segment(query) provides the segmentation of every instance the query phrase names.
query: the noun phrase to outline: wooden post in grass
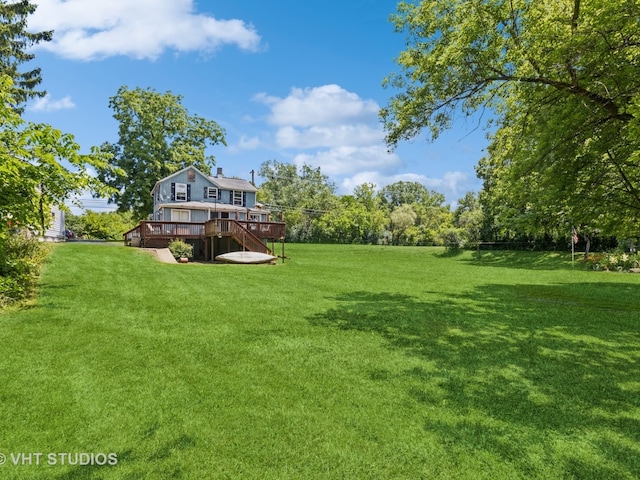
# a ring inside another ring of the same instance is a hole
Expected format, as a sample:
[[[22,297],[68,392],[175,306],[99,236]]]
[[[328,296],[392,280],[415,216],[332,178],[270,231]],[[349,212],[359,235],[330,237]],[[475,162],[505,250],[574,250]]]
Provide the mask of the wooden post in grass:
[[[574,264],[575,250],[575,244],[577,244],[579,238],[578,237],[577,232],[574,226],[572,225],[571,237],[572,255],[572,268]]]

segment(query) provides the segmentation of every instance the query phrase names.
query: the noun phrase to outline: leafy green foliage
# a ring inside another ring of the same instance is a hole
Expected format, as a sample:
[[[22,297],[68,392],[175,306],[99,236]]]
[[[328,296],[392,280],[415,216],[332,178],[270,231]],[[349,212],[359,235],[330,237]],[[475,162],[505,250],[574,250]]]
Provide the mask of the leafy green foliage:
[[[485,182],[483,196],[484,213],[494,219],[494,227],[506,234],[509,230],[534,235],[555,235],[572,223],[591,229],[606,230],[609,234],[626,235],[640,229],[640,172],[637,167],[640,140],[638,135],[640,80],[638,75],[640,32],[637,27],[640,5],[636,2],[613,0],[538,2],[527,0],[504,2],[500,0],[452,1],[423,0],[417,4],[402,2],[393,18],[397,31],[407,33],[407,48],[397,59],[402,73],[389,76],[384,84],[400,91],[381,112],[390,146],[414,137],[426,128],[434,139],[450,125],[455,116],[489,108],[497,125],[487,157],[480,164],[478,173]]]
[[[174,240],[169,243],[168,247],[171,252],[175,258],[191,258],[193,255],[193,246],[181,240]]]
[[[133,219],[131,212],[95,212],[90,210],[80,216],[68,214],[65,220],[67,228],[73,231],[78,237],[82,237],[88,239],[98,239],[116,241],[122,241],[122,234],[134,227],[136,223]]]
[[[260,186],[259,199],[275,211],[282,210],[287,226],[287,241],[317,241],[343,243],[387,243],[417,245],[428,245],[443,244],[439,234],[442,229],[450,227],[452,219],[449,206],[444,205],[445,195],[431,191],[418,182],[398,182],[386,186],[376,193],[376,185],[366,183],[356,186],[352,195],[335,196],[335,187],[319,169],[303,165],[300,170],[294,165],[271,160],[262,165],[258,175],[266,179]],[[410,212],[411,218],[406,216]]]
[[[366,183],[356,186],[352,195],[335,196],[335,187],[319,169],[304,165],[300,170],[294,165],[271,160],[263,164],[258,175],[266,179],[260,187],[259,199],[275,211],[282,210],[287,226],[287,241],[317,241],[341,243],[388,243],[410,245],[442,245],[441,231],[452,226],[452,215],[449,207],[444,205],[445,195],[428,189],[418,182],[398,182],[386,186],[376,193],[376,185]],[[469,231],[473,230],[468,218]]]
[[[182,104],[182,96],[168,92],[161,94],[150,88],[144,89],[138,88],[130,90],[123,85],[110,100],[109,105],[114,112],[114,117],[119,123],[119,139],[117,143],[104,143],[102,148],[113,155],[112,165],[117,166],[118,170],[98,168],[99,178],[116,191],[109,196],[110,202],[115,203],[121,212],[132,210],[135,219],[144,218],[153,211],[153,200],[149,193],[157,181],[191,164],[205,173],[210,173],[210,167],[215,164],[215,157],[206,152],[208,146],[220,144],[226,145],[223,128],[215,122],[196,115],[189,115],[188,111]]]
[[[379,191],[378,196],[382,204],[391,209],[407,204],[419,204],[425,207],[429,207],[433,206],[438,207],[444,203],[445,197],[440,193],[428,189],[423,185],[418,182],[399,181],[384,187]]]
[[[41,232],[46,229],[51,218],[50,211],[51,205],[61,205],[75,192],[87,189],[101,195],[108,194],[111,190],[90,174],[90,168],[109,170],[108,155],[93,147],[90,154],[81,154],[79,145],[75,143],[72,135],[63,133],[49,125],[24,122],[13,109],[12,84],[10,77],[4,76],[0,78],[0,239],[14,228],[26,228]]]
[[[379,198],[375,195],[375,188],[373,184],[365,183],[356,187],[353,195],[346,195],[339,197],[337,204],[329,211],[324,213],[318,218],[317,226],[323,241],[342,243],[377,243],[382,236],[387,219],[384,208],[381,206]]]
[[[404,204],[395,208],[390,215],[390,227],[393,237],[393,244],[398,245],[405,242],[403,241],[407,230],[414,225],[417,217],[417,215],[413,208],[410,204]]]
[[[29,298],[34,293],[41,267],[45,261],[50,250],[48,245],[35,238],[27,236],[24,232],[19,234],[9,235],[4,238],[0,237],[0,308]]]
[[[482,238],[482,232],[485,219],[484,213],[478,197],[472,192],[467,192],[463,198],[459,200],[458,205],[454,212],[454,217],[453,222],[456,228],[461,229],[463,238],[465,243],[474,243],[479,242]]]
[[[627,272],[631,269],[640,269],[640,253],[617,250],[615,251],[588,255],[584,262],[586,265],[595,270],[603,270],[610,271]]]
[[[265,179],[260,186],[258,199],[268,205],[275,211],[282,210],[287,227],[287,238],[292,241],[308,241],[318,236],[316,220],[323,213],[332,209],[337,205],[337,198],[335,194],[335,186],[319,169],[304,164],[299,170],[296,165],[279,162],[275,160],[270,160],[263,163],[259,170],[258,175]]]
[[[18,112],[22,111],[24,102],[33,97],[43,97],[46,92],[35,90],[42,80],[40,67],[23,72],[18,71],[20,65],[32,61],[35,57],[34,53],[29,53],[29,49],[41,42],[51,41],[53,31],[47,31],[36,33],[27,31],[27,17],[35,12],[37,5],[27,0],[11,1],[2,0],[0,4],[0,75],[7,75],[13,80],[12,95],[16,102],[14,109]]]
[[[435,245],[442,244],[440,236],[441,230],[451,227],[451,215],[450,208],[444,204],[445,199],[444,195],[428,189],[423,185],[417,182],[400,181],[383,187],[379,192],[378,197],[382,206],[386,208],[389,216],[388,226],[393,244],[398,245],[402,244],[411,245]]]

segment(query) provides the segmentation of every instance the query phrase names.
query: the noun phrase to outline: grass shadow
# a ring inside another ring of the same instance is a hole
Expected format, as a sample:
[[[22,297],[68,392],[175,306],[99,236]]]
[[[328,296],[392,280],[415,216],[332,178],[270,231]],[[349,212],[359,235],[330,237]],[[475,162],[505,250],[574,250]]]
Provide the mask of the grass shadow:
[[[562,252],[512,251],[498,250],[496,251],[478,250],[473,252],[471,257],[464,260],[473,266],[487,266],[513,268],[522,268],[530,270],[562,270],[574,268],[583,269],[583,265],[577,256],[575,263],[572,263],[570,254]]]
[[[419,298],[401,294],[355,292],[335,297],[336,306],[309,319],[312,325],[377,333],[385,338],[390,348],[422,361],[424,366],[394,373],[396,380],[406,387],[406,393],[425,414],[425,431],[437,435],[454,449],[485,451],[516,464],[525,476],[542,476],[543,466],[553,462],[574,478],[640,478],[640,382],[637,374],[640,351],[640,336],[635,319],[640,318],[636,284],[598,284],[542,285],[485,285],[466,293],[444,297],[440,294],[427,292]],[[372,372],[371,381],[389,381],[392,373]]]
[[[464,249],[460,248],[445,248],[445,250],[441,253],[436,255],[437,257],[444,258],[454,258],[462,256],[465,251]]]

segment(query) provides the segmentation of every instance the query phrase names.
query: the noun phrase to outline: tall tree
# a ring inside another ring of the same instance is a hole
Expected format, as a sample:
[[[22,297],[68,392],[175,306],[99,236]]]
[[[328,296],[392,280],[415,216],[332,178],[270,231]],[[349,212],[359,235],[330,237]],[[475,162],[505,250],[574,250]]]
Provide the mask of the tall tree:
[[[385,209],[381,208],[380,200],[375,193],[375,184],[364,183],[355,187],[353,195],[347,195],[339,197],[338,202],[331,210],[325,212],[318,220],[318,226],[322,238],[341,243],[377,243],[383,232],[387,218]]]
[[[399,245],[403,243],[406,232],[410,227],[414,226],[417,216],[412,206],[408,204],[404,204],[394,208],[390,215],[390,229],[392,233],[392,243],[395,245]]]
[[[458,205],[454,211],[453,216],[453,222],[456,227],[461,229],[465,239],[468,242],[478,242],[481,238],[484,217],[481,205],[478,196],[473,192],[467,192],[463,198],[458,200]]]
[[[270,160],[263,163],[259,170],[258,175],[266,180],[260,185],[259,199],[273,208],[282,210],[287,224],[287,231],[290,239],[306,241],[314,237],[315,220],[324,212],[332,209],[338,200],[335,194],[335,186],[321,171],[320,167],[314,168],[305,164],[300,167],[275,160]]]
[[[7,75],[0,77],[0,242],[12,228],[16,227],[44,231],[51,221],[50,205],[61,205],[73,194],[87,188],[101,195],[111,191],[89,173],[89,168],[99,168],[108,169],[108,156],[94,148],[91,154],[79,154],[80,147],[73,140],[72,136],[61,132],[48,125],[27,123],[20,118],[14,107],[12,81]]]
[[[42,80],[40,67],[22,72],[18,70],[21,65],[35,59],[34,53],[28,53],[29,48],[41,42],[46,42],[52,39],[53,31],[47,31],[36,33],[26,31],[28,16],[35,12],[37,5],[27,0],[14,1],[0,0],[0,75],[6,75],[13,79],[13,95],[15,102],[14,107],[18,112],[22,111],[24,102],[31,98],[44,96],[46,92],[35,90]]]
[[[102,149],[114,155],[112,163],[121,172],[116,174],[110,169],[99,169],[99,178],[117,190],[108,200],[118,205],[118,211],[132,211],[135,218],[142,218],[153,212],[153,202],[149,192],[157,181],[191,164],[205,173],[210,173],[211,166],[215,165],[215,157],[206,153],[207,146],[219,144],[226,145],[224,130],[215,122],[196,115],[192,116],[182,104],[183,97],[170,92],[159,93],[152,89],[136,88],[132,90],[123,85],[110,100],[109,105],[114,111],[114,117],[119,123],[119,139],[117,143],[104,143]]]
[[[426,207],[431,206],[440,206],[445,200],[444,195],[430,190],[418,182],[399,181],[384,187],[379,191],[378,195],[383,205],[391,209],[407,204],[419,204]]]
[[[433,138],[450,126],[454,116],[489,108],[498,128],[479,173],[503,209],[532,227],[540,228],[539,222],[546,219],[594,224],[620,232],[638,230],[640,215],[640,171],[638,164],[640,138],[636,135],[640,108],[640,31],[637,26],[640,19],[640,5],[637,1],[617,0],[510,0],[453,0],[449,2],[423,0],[418,4],[400,3],[393,18],[397,31],[407,33],[408,47],[397,59],[402,71],[387,78],[384,84],[401,90],[381,112],[387,133],[387,142],[392,148],[401,140],[412,138],[426,128]]]

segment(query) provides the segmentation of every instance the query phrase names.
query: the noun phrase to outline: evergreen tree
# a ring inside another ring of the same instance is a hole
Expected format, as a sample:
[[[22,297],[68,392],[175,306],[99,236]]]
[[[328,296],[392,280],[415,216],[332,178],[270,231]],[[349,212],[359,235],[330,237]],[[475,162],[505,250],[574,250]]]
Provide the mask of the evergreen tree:
[[[19,66],[34,59],[35,55],[27,52],[29,48],[41,42],[51,40],[53,31],[47,31],[36,33],[26,31],[27,25],[27,17],[35,12],[37,5],[25,0],[14,2],[0,0],[0,75],[8,75],[13,81],[13,90],[12,95],[16,103],[15,110],[22,113],[24,103],[29,99],[35,97],[43,97],[46,92],[35,90],[42,80],[40,67],[25,71],[19,71]]]

